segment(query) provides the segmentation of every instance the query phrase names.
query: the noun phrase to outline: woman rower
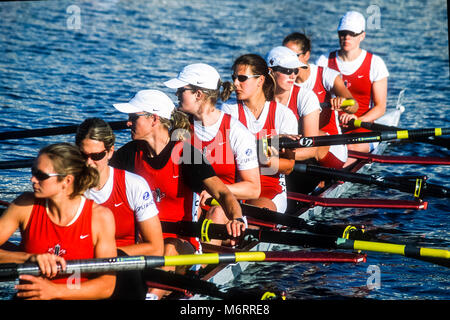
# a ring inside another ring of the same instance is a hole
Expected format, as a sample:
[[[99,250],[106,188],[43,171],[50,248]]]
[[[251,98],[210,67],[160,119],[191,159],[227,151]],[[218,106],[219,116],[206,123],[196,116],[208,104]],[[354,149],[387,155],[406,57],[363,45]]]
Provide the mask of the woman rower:
[[[385,64],[380,57],[365,50],[359,47],[361,43],[365,38],[365,19],[363,15],[355,11],[348,11],[340,20],[338,28],[338,33],[340,49],[329,53],[328,56],[321,55],[316,64],[320,66],[327,66],[340,72],[346,86],[358,102],[359,106],[358,110],[354,115],[346,114],[341,121],[345,124],[351,119],[358,119],[365,122],[373,122],[384,114],[386,109],[387,91],[387,79],[389,74]],[[355,144],[349,145],[347,149],[364,152],[369,152],[372,147],[368,144]],[[347,132],[361,132],[366,131],[363,129],[358,129]],[[353,163],[354,159],[348,159],[347,164]]]
[[[100,175],[98,185],[85,191],[85,196],[110,209],[114,215],[116,226],[115,238],[119,256],[130,255],[163,255],[163,242],[161,226],[158,216],[158,212],[149,187],[145,179],[131,172],[110,167],[108,163],[114,152],[115,135],[108,123],[98,118],[88,118],[79,125],[76,135],[75,141],[88,165],[97,169]],[[147,292],[147,288],[140,271],[130,271],[117,274],[116,288],[113,297],[119,299],[144,299]]]
[[[261,56],[254,54],[246,54],[236,59],[232,67],[233,73],[232,77],[236,92],[237,101],[223,104],[222,111],[229,113],[243,123],[258,140],[282,134],[298,134],[298,125],[294,115],[287,107],[274,101],[274,95],[275,81],[269,73],[269,69],[265,61]],[[259,199],[246,201],[247,203],[279,212],[285,212],[287,205],[287,198],[284,174],[289,174],[292,170],[295,162],[292,155],[286,155],[286,158],[276,156],[273,149],[268,154],[260,158],[261,186],[261,193]]]
[[[228,218],[226,225],[229,234],[238,237],[245,229],[240,205],[225,185],[215,174],[214,170],[200,152],[187,143],[182,142],[180,133],[191,128],[186,115],[176,110],[170,98],[161,91],[153,90],[141,90],[127,103],[114,104],[115,108],[121,112],[129,114],[128,124],[131,128],[132,141],[126,144],[116,151],[110,162],[112,166],[139,174],[146,179],[153,193],[159,213],[160,220],[173,222],[197,220],[197,209],[194,196],[195,192],[201,193],[204,188],[222,206]],[[181,237],[175,234],[163,233],[164,239],[164,255],[190,254],[200,250],[200,245],[198,239]],[[153,294],[160,298],[167,292],[152,290]],[[165,267],[164,270],[176,270],[171,267]]]
[[[104,299],[110,297],[113,292],[115,284],[115,276],[110,273],[88,278],[82,274],[80,278],[75,274],[69,277],[57,277],[58,266],[65,270],[67,260],[115,257],[117,253],[114,238],[115,229],[114,218],[110,210],[83,197],[85,190],[98,185],[99,175],[96,169],[86,165],[84,157],[76,146],[66,143],[50,145],[41,149],[33,166],[31,180],[34,191],[33,193],[26,192],[17,198],[0,218],[0,244],[4,243],[19,227],[21,234],[21,252],[11,252],[0,250],[0,262],[12,262],[16,263],[33,262],[38,263],[43,276],[20,275],[20,283],[16,286],[18,290],[17,297],[27,299]]]
[[[185,66],[177,77],[165,82],[165,85],[173,89],[177,89],[177,94],[179,101],[179,110],[191,115],[192,134],[191,139],[191,144],[202,152],[214,169],[217,175],[234,195],[238,200],[250,200],[259,198],[260,192],[260,184],[259,167],[254,136],[245,126],[236,119],[216,108],[216,103],[219,97],[224,101],[228,99],[232,91],[232,84],[228,82],[222,83],[220,76],[216,69],[209,65],[201,63]],[[206,218],[211,219],[214,223],[225,224],[228,220],[221,206],[213,206],[206,212]],[[207,199],[212,197],[204,190],[200,197],[200,203],[203,207]],[[212,244],[220,244],[221,240],[212,240]],[[223,92],[219,91],[223,86]]]
[[[320,129],[320,116],[322,110],[317,95],[310,89],[296,85],[295,81],[300,69],[307,65],[300,61],[292,50],[284,46],[279,46],[272,49],[268,54],[266,59],[277,85],[275,96],[275,100],[288,106],[294,113],[299,121],[299,133],[303,136],[317,136],[329,133],[321,130]],[[344,144],[335,146],[328,146],[309,148],[300,148],[295,150],[295,160],[301,161],[313,158],[322,166],[336,168],[342,168],[347,158],[347,150]]]
[[[354,105],[343,107],[342,102],[346,99],[354,99],[350,92],[346,87],[339,73],[335,70],[327,67],[319,66],[309,63],[311,52],[311,40],[304,34],[295,32],[285,37],[282,44],[295,52],[299,60],[305,65],[299,71],[297,76],[295,82],[299,87],[311,90],[318,96],[322,109],[320,116],[320,129],[332,135],[337,134],[341,134],[338,118],[338,111],[342,111],[351,114],[355,113],[358,109],[357,101]]]

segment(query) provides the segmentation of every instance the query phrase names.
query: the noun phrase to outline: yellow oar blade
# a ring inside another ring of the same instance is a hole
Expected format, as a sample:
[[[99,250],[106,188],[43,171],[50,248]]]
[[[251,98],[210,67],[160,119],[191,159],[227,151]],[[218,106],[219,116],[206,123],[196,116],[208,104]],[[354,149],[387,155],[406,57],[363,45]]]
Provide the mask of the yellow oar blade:
[[[450,251],[445,249],[441,249],[427,248],[417,247],[413,245],[405,244],[396,244],[386,243],[344,239],[340,238],[337,242],[337,247],[342,248],[358,250],[370,251],[387,253],[403,255],[403,256],[417,258],[425,258],[450,259]]]

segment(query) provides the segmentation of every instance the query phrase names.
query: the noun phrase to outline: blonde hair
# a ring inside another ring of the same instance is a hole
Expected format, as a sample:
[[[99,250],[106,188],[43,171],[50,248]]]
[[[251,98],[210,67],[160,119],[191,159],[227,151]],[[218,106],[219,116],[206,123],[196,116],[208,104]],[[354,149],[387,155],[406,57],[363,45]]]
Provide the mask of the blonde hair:
[[[233,83],[227,81],[223,82],[219,79],[217,87],[217,89],[208,89],[193,85],[190,85],[191,88],[195,90],[199,90],[203,92],[205,94],[205,98],[210,101],[210,103],[214,106],[215,106],[219,98],[224,102],[228,100],[232,93],[235,89]],[[223,88],[222,91],[219,89]]]
[[[52,162],[55,172],[64,176],[57,176],[59,182],[66,176],[71,175],[74,177],[73,190],[69,197],[73,198],[84,193],[88,189],[97,186],[99,181],[99,173],[96,169],[87,165],[86,161],[78,147],[69,143],[55,143],[57,144],[52,144],[45,147],[40,150],[38,156],[45,154]]]
[[[191,128],[188,116],[184,112],[174,109],[171,115],[171,120],[161,117],[159,117],[161,125],[162,125],[167,129],[172,140],[178,141],[182,140],[186,140],[190,134]]]

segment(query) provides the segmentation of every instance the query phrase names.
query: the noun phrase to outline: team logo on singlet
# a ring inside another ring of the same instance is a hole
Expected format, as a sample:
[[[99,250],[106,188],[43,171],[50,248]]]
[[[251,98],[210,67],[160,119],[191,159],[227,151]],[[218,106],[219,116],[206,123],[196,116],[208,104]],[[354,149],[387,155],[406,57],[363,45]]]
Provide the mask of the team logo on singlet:
[[[344,84],[346,88],[350,88],[351,87],[351,83],[347,80],[344,80]]]
[[[57,256],[64,256],[66,254],[66,250],[61,248],[61,245],[59,244],[57,244],[53,247],[48,249],[48,253],[49,253],[53,254]]]
[[[161,202],[162,198],[166,197],[165,196],[165,193],[160,190],[158,187],[157,189],[153,190],[152,193],[153,197],[156,203],[157,202]]]

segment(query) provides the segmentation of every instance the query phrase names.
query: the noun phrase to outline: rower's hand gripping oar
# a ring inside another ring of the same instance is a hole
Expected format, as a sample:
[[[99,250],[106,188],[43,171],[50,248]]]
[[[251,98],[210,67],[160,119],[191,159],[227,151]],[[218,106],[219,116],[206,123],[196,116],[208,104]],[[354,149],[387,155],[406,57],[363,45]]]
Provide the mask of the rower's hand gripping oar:
[[[345,112],[346,112],[346,109],[350,107],[355,105],[356,101],[353,99],[346,99],[344,100],[343,100],[340,106],[340,109]],[[324,103],[320,103],[320,105],[322,109],[327,108],[331,108],[331,103],[329,102],[322,102]]]

